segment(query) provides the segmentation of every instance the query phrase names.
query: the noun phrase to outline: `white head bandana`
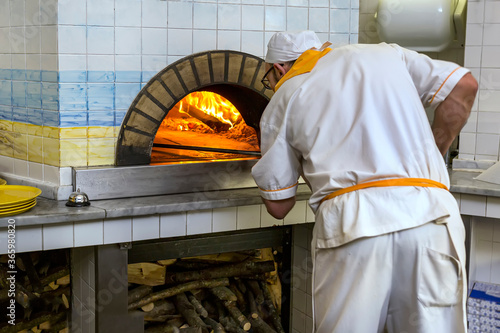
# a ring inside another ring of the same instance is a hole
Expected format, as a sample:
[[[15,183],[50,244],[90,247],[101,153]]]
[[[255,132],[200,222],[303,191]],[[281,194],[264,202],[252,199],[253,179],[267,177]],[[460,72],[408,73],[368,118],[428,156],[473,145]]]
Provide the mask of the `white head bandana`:
[[[313,48],[320,49],[322,44],[314,31],[301,31],[299,32],[278,32],[272,36],[268,43],[268,49],[265,61],[267,63],[282,63],[295,60],[300,57],[301,54],[306,51]]]

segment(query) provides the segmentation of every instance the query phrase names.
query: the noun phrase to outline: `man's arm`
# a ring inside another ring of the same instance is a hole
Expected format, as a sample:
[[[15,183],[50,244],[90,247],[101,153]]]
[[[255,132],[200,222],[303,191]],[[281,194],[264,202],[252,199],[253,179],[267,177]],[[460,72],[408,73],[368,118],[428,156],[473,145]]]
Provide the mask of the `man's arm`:
[[[270,200],[262,198],[263,201],[270,215],[277,219],[283,219],[293,207],[295,203],[295,197],[285,199],[281,200]]]
[[[443,156],[447,151],[456,137],[467,121],[477,92],[478,87],[477,80],[469,73],[463,76],[443,102],[436,109],[432,126],[432,129],[436,143]]]

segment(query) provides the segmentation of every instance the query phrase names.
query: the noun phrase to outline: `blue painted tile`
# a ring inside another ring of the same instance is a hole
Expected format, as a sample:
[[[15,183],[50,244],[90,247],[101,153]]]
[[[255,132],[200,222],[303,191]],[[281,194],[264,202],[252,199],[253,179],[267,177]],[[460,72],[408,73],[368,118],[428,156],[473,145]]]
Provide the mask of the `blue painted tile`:
[[[28,117],[28,113],[26,108],[20,107],[13,107],[13,121],[17,122],[26,123],[27,123]]]
[[[0,80],[11,80],[12,78],[12,74],[11,69],[0,69]]]
[[[88,114],[88,125],[91,126],[114,126],[114,111],[89,111]]]
[[[83,112],[79,111],[62,111],[59,113],[60,121],[60,126],[61,128],[68,127],[86,127],[88,123],[88,116],[86,111]]]
[[[102,82],[114,82],[115,77],[115,73],[112,71],[89,71],[88,74],[88,82],[93,82],[97,83]]]
[[[68,83],[79,83],[86,82],[87,76],[87,72],[85,71],[80,71],[74,70],[76,71],[60,71],[59,74],[59,82]]]
[[[43,110],[43,125],[46,126],[55,127],[59,127],[60,123],[59,115],[59,111],[57,111]]]
[[[41,82],[27,82],[26,95],[26,106],[30,108],[41,108],[42,106],[42,96],[41,91],[42,89]]]
[[[126,110],[116,110],[115,113],[115,126],[121,126],[123,120],[128,111]]]
[[[12,81],[8,80],[1,80],[0,83],[0,104],[3,105],[12,105]]]
[[[11,106],[0,105],[0,119],[11,121],[12,121],[13,117],[13,110]]]
[[[118,109],[128,109],[135,98],[141,89],[141,85],[138,83],[118,83],[116,84],[115,107]]]
[[[29,81],[41,81],[41,71],[39,70],[28,70],[26,73],[26,80]]]
[[[41,80],[44,82],[57,82],[58,80],[58,73],[55,71],[48,71],[42,70],[41,73]]]
[[[87,85],[88,93],[88,110],[114,110],[114,95],[115,91],[114,84],[108,84],[90,83]]]
[[[42,108],[45,110],[59,110],[59,105],[58,101],[59,93],[59,87],[57,83],[42,82]]]
[[[30,124],[42,126],[43,124],[43,117],[42,119],[43,111],[40,109],[28,109],[27,118],[27,122]]]
[[[87,93],[86,84],[71,84],[63,83],[59,85],[59,106],[61,111],[69,111],[76,110],[87,111]]]
[[[13,81],[12,84],[12,105],[14,106],[21,107],[25,107],[26,105],[26,82]]]
[[[131,82],[129,83],[137,82],[141,82],[141,71],[116,71],[115,76],[116,74],[116,82]]]
[[[12,78],[13,80],[24,81],[26,80],[26,70],[24,69],[12,69]]]

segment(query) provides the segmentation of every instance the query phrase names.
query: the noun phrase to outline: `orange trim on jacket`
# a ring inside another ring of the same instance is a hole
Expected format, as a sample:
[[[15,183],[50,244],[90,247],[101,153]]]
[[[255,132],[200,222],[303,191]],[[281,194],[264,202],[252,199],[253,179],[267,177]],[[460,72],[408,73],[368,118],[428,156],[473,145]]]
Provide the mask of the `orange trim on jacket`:
[[[361,183],[345,188],[335,191],[324,197],[321,201],[321,203],[326,200],[328,200],[346,193],[352,192],[361,189],[372,187],[404,186],[412,186],[431,187],[440,188],[448,190],[448,188],[443,184],[439,182],[433,180],[422,178],[394,178]]]
[[[264,192],[275,192],[284,190],[292,188],[298,185],[298,182],[296,182],[296,183],[292,185],[281,189],[271,190],[266,190],[259,187],[259,189],[263,191]]]
[[[280,86],[287,80],[295,76],[306,73],[310,72],[315,66],[319,59],[325,55],[333,49],[327,48],[321,51],[315,50],[308,50],[303,53],[295,62],[291,69],[279,80],[275,87],[274,91],[277,91]]]
[[[446,82],[451,76],[454,73],[459,69],[462,67],[458,67],[450,73],[443,82],[431,99],[429,103],[430,104],[431,104],[438,93],[444,85]]]

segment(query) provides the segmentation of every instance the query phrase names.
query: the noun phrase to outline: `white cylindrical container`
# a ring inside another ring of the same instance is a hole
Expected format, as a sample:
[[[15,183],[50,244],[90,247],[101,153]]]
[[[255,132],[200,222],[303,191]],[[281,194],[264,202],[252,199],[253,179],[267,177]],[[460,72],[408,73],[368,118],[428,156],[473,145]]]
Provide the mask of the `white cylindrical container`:
[[[418,51],[438,52],[446,49],[455,38],[454,13],[456,0],[379,0],[378,8],[375,16],[377,24],[377,29],[380,40],[389,43],[395,43],[408,48]]]

